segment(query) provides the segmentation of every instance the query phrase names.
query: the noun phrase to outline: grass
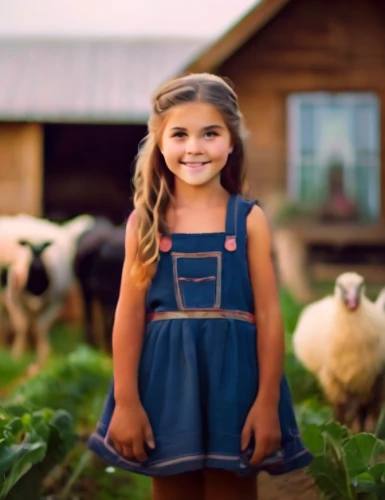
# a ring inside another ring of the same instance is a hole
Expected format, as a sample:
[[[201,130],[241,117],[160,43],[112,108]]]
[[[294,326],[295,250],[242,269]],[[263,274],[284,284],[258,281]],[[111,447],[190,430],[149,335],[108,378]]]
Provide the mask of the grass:
[[[92,494],[85,498],[92,498],[96,500],[150,500],[151,488],[151,479],[145,476],[129,473],[123,470],[107,466],[105,464],[94,462],[84,469],[76,488],[80,485],[92,484]]]
[[[0,350],[0,395],[4,392],[9,390],[14,382],[22,376],[24,372],[28,365],[32,362],[33,356],[30,354],[25,355],[21,360],[15,361],[11,359],[9,349],[4,348]]]
[[[76,447],[71,453],[71,457],[65,474],[61,476],[61,481],[51,484],[51,487],[45,489],[46,498],[58,500],[88,499],[99,500],[150,500],[151,496],[151,479],[145,476],[130,473],[120,469],[112,467],[90,453],[83,444]]]
[[[83,340],[83,334],[81,326],[59,324],[55,326],[50,338],[52,352],[47,363],[47,367],[55,366],[56,362],[75,350],[75,349]],[[34,361],[35,357],[32,352],[27,352],[21,359],[16,361],[11,358],[9,348],[3,347],[0,351],[0,398],[10,391],[18,380],[23,377],[28,366]]]

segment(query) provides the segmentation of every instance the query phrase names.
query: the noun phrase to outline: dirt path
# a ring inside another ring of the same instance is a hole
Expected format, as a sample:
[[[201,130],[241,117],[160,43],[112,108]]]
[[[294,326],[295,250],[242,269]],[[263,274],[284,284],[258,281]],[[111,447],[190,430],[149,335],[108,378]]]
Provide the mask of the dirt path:
[[[320,500],[321,496],[315,486],[313,478],[309,477],[306,473],[306,471],[301,469],[281,476],[270,476],[264,472],[258,475],[258,500]]]

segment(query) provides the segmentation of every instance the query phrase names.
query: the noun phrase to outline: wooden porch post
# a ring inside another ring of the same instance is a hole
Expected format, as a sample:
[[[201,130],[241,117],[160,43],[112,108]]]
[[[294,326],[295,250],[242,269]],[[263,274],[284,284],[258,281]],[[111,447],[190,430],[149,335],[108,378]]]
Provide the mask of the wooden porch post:
[[[25,124],[4,123],[0,125],[0,214],[13,215],[22,212],[37,216],[42,216],[43,168],[43,132],[41,124]]]

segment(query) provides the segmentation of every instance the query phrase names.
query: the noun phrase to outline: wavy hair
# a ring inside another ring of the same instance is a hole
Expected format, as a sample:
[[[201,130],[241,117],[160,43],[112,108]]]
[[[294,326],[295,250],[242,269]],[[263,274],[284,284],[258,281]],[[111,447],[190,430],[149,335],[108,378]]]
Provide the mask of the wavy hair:
[[[165,218],[165,211],[173,192],[174,176],[167,167],[159,147],[163,129],[164,119],[168,110],[177,105],[193,102],[203,102],[214,106],[221,114],[230,133],[233,144],[233,152],[229,155],[227,163],[221,172],[221,185],[231,194],[240,194],[243,190],[245,177],[244,172],[244,141],[246,136],[242,116],[239,109],[237,96],[233,89],[231,82],[214,75],[205,74],[193,74],[172,80],[163,85],[154,96],[152,102],[152,112],[148,122],[148,133],[141,143],[137,157],[134,178],[134,203],[138,236],[138,248],[136,258],[131,272],[137,285],[141,287],[146,287],[154,276],[159,256],[159,245],[160,235],[167,234],[168,230]]]

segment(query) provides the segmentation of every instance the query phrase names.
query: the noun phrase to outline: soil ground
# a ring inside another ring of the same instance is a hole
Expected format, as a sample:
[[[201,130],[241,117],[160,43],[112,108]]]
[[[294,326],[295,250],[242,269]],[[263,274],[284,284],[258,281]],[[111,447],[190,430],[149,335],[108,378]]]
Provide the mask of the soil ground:
[[[279,476],[270,476],[266,473],[261,473],[258,477],[258,500],[320,500],[321,497],[319,492],[315,485],[313,478],[307,475],[305,469],[301,469],[290,473]]]

